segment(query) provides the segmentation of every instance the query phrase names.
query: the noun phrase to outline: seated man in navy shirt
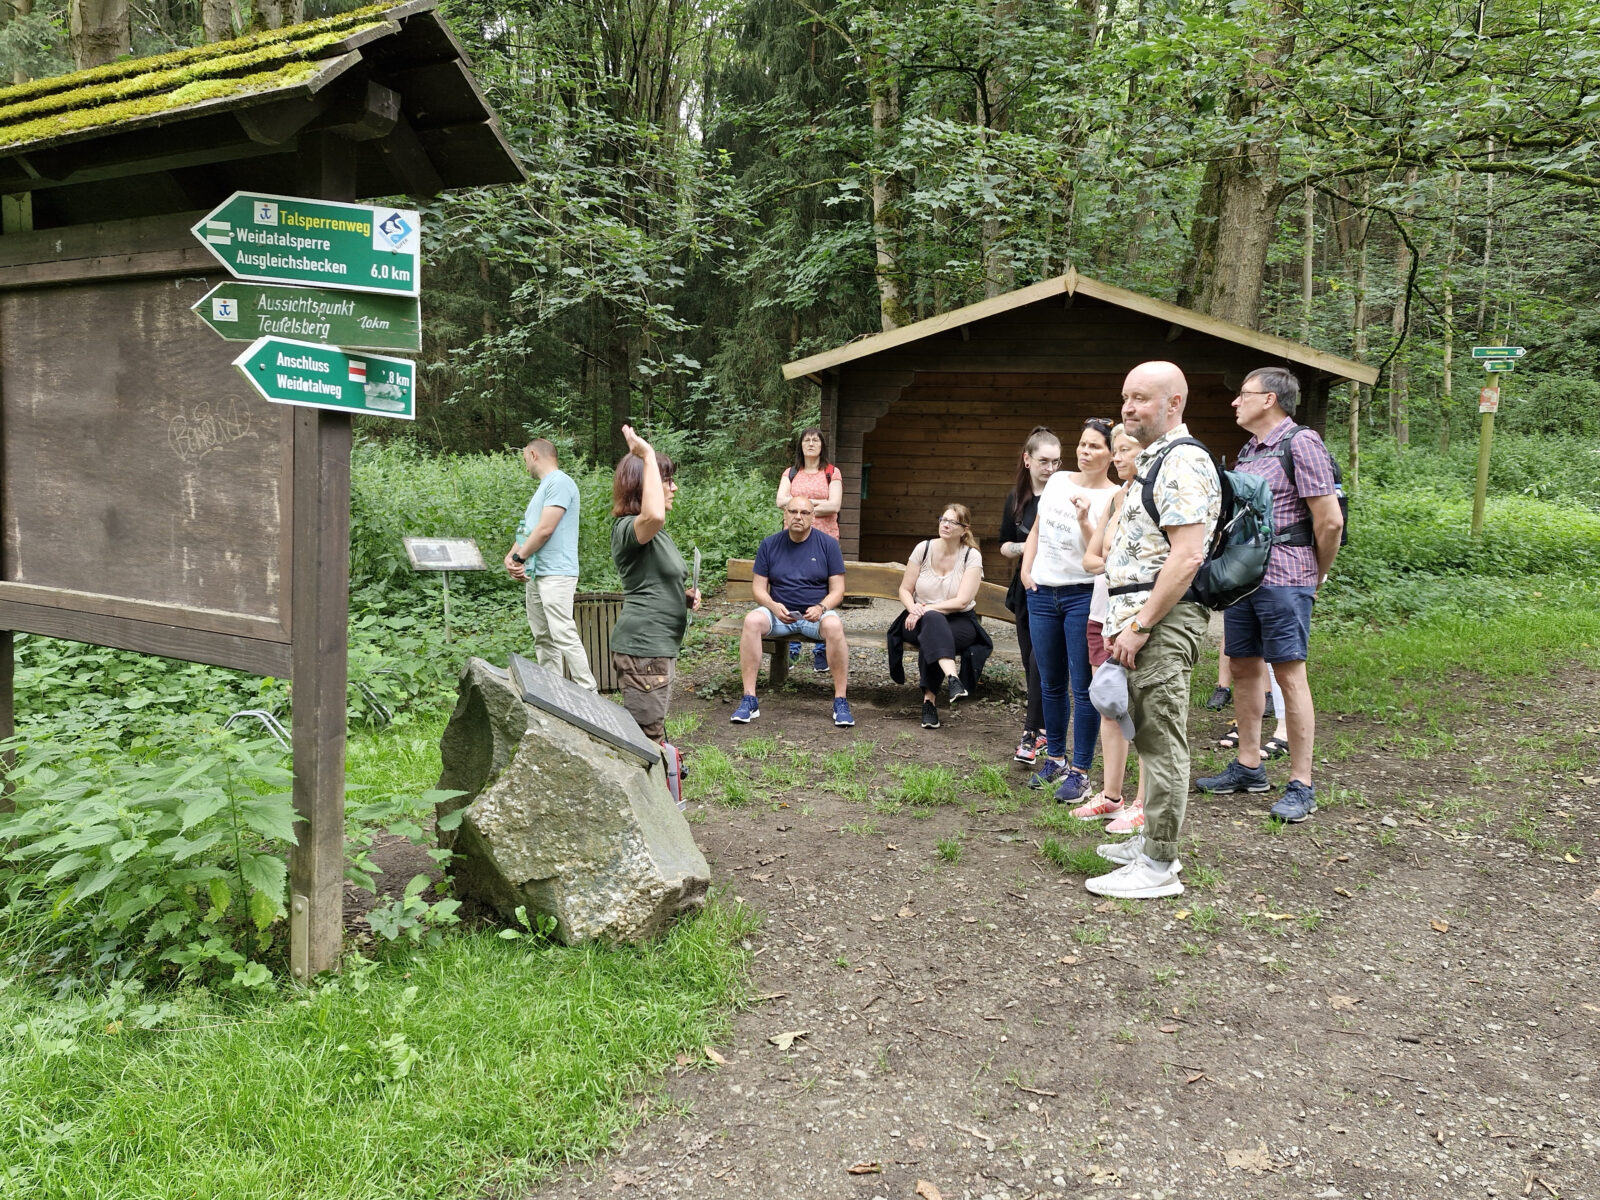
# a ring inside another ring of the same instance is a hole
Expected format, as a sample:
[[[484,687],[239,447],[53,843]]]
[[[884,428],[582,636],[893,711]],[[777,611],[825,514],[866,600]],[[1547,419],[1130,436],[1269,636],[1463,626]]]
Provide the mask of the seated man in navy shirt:
[[[824,642],[834,687],[833,723],[840,727],[855,725],[846,696],[849,652],[837,607],[843,599],[845,583],[844,561],[837,539],[813,527],[813,500],[793,496],[785,507],[784,530],[763,539],[753,564],[752,592],[760,606],[744,619],[740,643],[741,676],[744,694],[730,721],[744,724],[761,715],[755,689],[765,638],[795,634]]]

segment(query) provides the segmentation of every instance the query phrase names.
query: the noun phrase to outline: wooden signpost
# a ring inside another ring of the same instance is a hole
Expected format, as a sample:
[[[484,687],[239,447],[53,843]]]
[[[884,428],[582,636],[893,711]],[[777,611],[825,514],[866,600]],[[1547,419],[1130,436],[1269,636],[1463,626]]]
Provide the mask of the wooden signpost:
[[[1495,415],[1500,399],[1500,390],[1494,375],[1513,371],[1517,360],[1526,354],[1525,348],[1516,346],[1481,346],[1471,348],[1472,359],[1483,363],[1486,374],[1484,387],[1480,390],[1480,443],[1470,533],[1475,538],[1481,536],[1484,514]]]

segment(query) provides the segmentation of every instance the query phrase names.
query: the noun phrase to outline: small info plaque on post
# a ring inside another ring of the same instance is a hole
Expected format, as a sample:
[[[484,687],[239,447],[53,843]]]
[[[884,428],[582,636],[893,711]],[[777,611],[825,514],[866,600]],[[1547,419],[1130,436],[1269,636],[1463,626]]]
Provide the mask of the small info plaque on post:
[[[428,538],[407,536],[402,539],[413,570],[421,571],[432,570],[443,571],[480,571],[488,569],[474,538]]]
[[[510,673],[513,681],[520,689],[524,700],[651,764],[660,758],[659,748],[647,738],[627,710],[519,655],[511,654]]]

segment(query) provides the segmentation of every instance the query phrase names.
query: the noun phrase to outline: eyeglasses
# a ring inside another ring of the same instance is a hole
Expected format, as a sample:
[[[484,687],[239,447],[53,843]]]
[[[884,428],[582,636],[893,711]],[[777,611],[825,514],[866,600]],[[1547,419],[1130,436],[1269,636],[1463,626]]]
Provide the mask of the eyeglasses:
[[[940,518],[939,524],[944,525],[948,524],[963,528],[967,527],[966,523],[949,518]]]
[[[1254,394],[1263,395],[1271,395],[1276,394],[1269,390],[1249,389],[1241,389],[1238,393],[1236,398],[1242,397],[1246,395]]]
[[[1100,432],[1109,434],[1115,422],[1101,418],[1089,418],[1084,421],[1082,428],[1087,429],[1094,429]]]
[[[1062,460],[1060,457],[1048,458],[1032,457],[1032,462],[1035,466],[1046,467],[1060,467]]]

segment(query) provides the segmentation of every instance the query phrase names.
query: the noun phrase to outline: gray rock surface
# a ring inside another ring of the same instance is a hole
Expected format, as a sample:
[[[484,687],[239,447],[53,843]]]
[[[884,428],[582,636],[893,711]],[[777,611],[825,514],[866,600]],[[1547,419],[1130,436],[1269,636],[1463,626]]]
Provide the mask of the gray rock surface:
[[[537,915],[554,916],[561,941],[643,941],[663,931],[677,916],[702,906],[709,883],[709,868],[669,793],[661,764],[652,766],[525,702],[505,672],[475,657],[463,668],[457,705],[441,739],[441,787],[467,793],[438,807],[441,817],[465,805],[467,812],[456,831],[440,833],[440,845],[455,852],[449,868],[459,895],[485,903],[510,920],[521,905],[531,920]]]

